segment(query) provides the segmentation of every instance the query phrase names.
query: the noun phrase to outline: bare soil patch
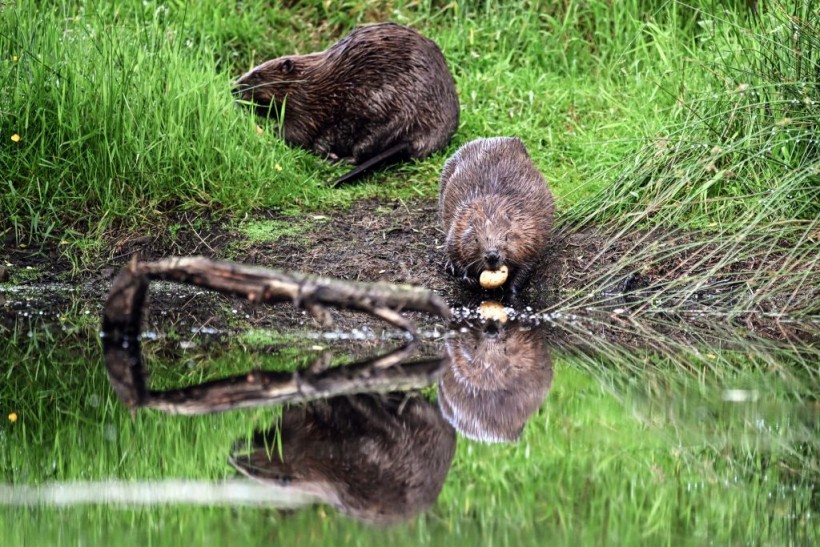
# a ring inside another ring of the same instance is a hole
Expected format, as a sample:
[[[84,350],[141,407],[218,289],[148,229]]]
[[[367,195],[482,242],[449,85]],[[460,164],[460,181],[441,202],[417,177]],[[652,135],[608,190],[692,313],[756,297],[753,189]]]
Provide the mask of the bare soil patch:
[[[122,233],[112,236],[87,271],[72,276],[70,262],[58,248],[29,249],[7,245],[0,253],[11,279],[0,286],[0,324],[11,325],[22,316],[46,315],[79,305],[98,317],[114,274],[134,256],[148,261],[175,255],[200,255],[283,270],[298,271],[347,280],[404,283],[424,286],[439,293],[451,305],[476,305],[483,299],[504,297],[501,293],[488,294],[469,291],[444,271],[443,237],[434,200],[420,199],[412,202],[370,199],[330,213],[294,216],[278,212],[264,212],[259,218],[299,228],[271,242],[250,241],[235,224],[180,215],[167,223],[176,229],[161,228],[141,233]],[[544,311],[573,293],[600,293],[604,317],[616,308],[631,309],[645,301],[648,293],[682,275],[692,275],[694,263],[702,271],[718,259],[709,256],[709,246],[692,246],[690,251],[673,254],[646,267],[621,267],[619,261],[653,242],[683,244],[696,241],[700,235],[665,232],[628,234],[613,239],[611,229],[590,226],[577,231],[565,227],[557,231],[542,263],[517,306]],[[319,325],[304,313],[286,305],[260,306],[190,288],[161,285],[151,289],[149,328],[171,323],[220,329],[266,327],[281,329],[316,329]],[[816,325],[777,325],[762,314],[737,320],[751,333],[773,339],[817,337]],[[718,284],[705,284],[702,292],[688,296],[701,306],[765,265],[752,258],[727,265]],[[339,331],[362,326],[362,314],[332,312]],[[625,334],[624,328],[600,333],[613,341],[639,345],[641,333]],[[15,274],[30,268],[35,273],[24,282],[14,283]],[[426,317],[411,315],[424,328]],[[805,294],[802,298],[820,300],[819,294]],[[713,299],[722,306],[726,300]],[[775,265],[776,255],[768,258]],[[708,328],[709,319],[700,326]]]

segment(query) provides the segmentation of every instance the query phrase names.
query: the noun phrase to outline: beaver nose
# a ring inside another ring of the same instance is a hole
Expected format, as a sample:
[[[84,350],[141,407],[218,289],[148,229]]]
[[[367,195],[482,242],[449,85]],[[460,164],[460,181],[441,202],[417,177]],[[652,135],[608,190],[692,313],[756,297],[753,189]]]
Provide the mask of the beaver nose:
[[[496,250],[492,249],[487,252],[485,256],[485,260],[488,266],[493,267],[498,266],[500,259],[500,255]]]
[[[484,329],[484,333],[489,336],[497,336],[500,330],[499,325],[494,321],[489,321],[487,325],[486,325]]]
[[[252,89],[259,77],[256,72],[251,71],[242,75],[232,82],[232,93],[234,96],[241,95]]]
[[[240,78],[233,81],[231,87],[231,91],[232,95],[237,96],[241,95],[249,86]]]

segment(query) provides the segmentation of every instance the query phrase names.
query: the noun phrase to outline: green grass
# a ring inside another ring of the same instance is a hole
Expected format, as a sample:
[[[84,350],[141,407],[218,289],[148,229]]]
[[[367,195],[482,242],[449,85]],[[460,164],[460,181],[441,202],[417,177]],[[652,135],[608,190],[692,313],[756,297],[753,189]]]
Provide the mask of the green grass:
[[[793,224],[796,232],[813,231],[820,216],[820,158],[817,135],[820,118],[820,94],[813,68],[820,57],[820,36],[817,31],[817,15],[804,3],[772,5],[753,23],[746,24],[724,13],[702,21],[709,31],[702,34],[698,60],[692,64],[708,77],[683,81],[674,92],[678,100],[674,121],[614,170],[612,183],[570,212],[570,217],[581,223],[628,215],[628,227],[647,225],[703,227],[718,227],[731,231],[785,221]]]
[[[674,101],[659,90],[676,83],[695,39],[687,34],[694,24],[693,13],[676,3],[659,2],[643,17],[636,4],[621,11],[604,2],[568,3],[564,9],[545,5],[535,10],[523,4],[482,6],[387,2],[368,7],[352,2],[329,14],[322,3],[308,3],[272,10],[262,3],[246,2],[241,10],[227,9],[221,2],[205,1],[197,9],[138,2],[65,2],[53,4],[12,3],[0,11],[0,169],[4,191],[0,193],[0,231],[11,231],[17,241],[32,242],[77,235],[99,237],[110,226],[148,225],[172,211],[188,210],[240,215],[257,208],[331,208],[365,195],[435,196],[440,166],[455,147],[481,135],[515,134],[524,138],[559,196],[572,196],[599,169],[613,163],[662,126]],[[356,24],[385,18],[413,25],[439,42],[455,74],[462,104],[462,124],[451,147],[428,160],[374,176],[361,186],[335,191],[322,185],[342,171],[305,152],[287,147],[269,131],[257,135],[255,117],[235,105],[229,91],[231,79],[254,64],[280,53],[325,48]]]

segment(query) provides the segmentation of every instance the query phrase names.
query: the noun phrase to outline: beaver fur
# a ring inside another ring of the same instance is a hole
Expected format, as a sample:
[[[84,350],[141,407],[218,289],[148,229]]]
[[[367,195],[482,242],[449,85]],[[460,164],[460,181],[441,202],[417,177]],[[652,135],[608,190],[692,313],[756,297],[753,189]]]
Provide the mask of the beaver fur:
[[[254,105],[259,115],[277,115],[281,123],[280,130],[287,142],[310,150],[333,161],[344,160],[359,166],[333,184],[349,183],[380,163],[410,158],[421,159],[446,146],[458,127],[459,103],[454,81],[441,51],[436,43],[412,29],[393,23],[382,23],[358,28],[323,52],[279,57],[265,62],[240,77],[235,83],[235,94]]]
[[[449,270],[472,285],[476,285],[482,270],[497,270],[504,264],[510,269],[505,285],[514,295],[522,288],[537,265],[550,239],[554,213],[554,201],[545,179],[532,162],[522,140],[512,137],[494,137],[474,140],[461,147],[445,164],[440,181],[439,213],[446,237],[445,246]]]

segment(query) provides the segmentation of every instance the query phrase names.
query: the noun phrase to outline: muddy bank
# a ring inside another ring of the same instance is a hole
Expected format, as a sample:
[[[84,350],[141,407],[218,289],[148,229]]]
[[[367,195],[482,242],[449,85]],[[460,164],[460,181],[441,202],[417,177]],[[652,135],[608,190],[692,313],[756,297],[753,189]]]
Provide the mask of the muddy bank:
[[[21,318],[40,317],[58,322],[68,314],[87,314],[97,319],[114,274],[132,257],[153,260],[173,255],[197,255],[356,281],[384,281],[420,285],[438,292],[450,305],[477,305],[482,297],[469,292],[444,272],[443,233],[438,225],[436,201],[364,200],[347,209],[321,214],[290,215],[279,212],[265,212],[252,222],[273,228],[263,237],[248,234],[247,223],[218,222],[181,215],[143,233],[112,234],[84,272],[72,274],[72,262],[60,246],[37,249],[4,246],[0,258],[9,279],[0,286],[0,323],[8,329]],[[605,227],[559,228],[540,268],[521,299],[521,309],[559,311],[575,317],[594,317],[589,330],[612,341],[640,345],[643,334],[623,319],[638,311],[644,319],[659,317],[658,329],[674,336],[687,336],[677,322],[686,321],[705,331],[741,296],[744,283],[768,270],[777,271],[786,258],[773,251],[763,257],[752,255],[723,264],[716,244],[700,244],[703,234],[662,231],[619,234]],[[288,306],[259,306],[192,288],[160,283],[152,286],[148,330],[170,324],[219,330],[264,327],[283,329],[318,329],[311,317]],[[776,340],[817,337],[816,323],[784,321],[773,311],[780,303],[758,298],[751,309],[730,319],[748,333]],[[360,328],[366,322],[360,314],[332,311],[338,330]],[[795,296],[788,304],[802,311],[820,298],[816,288]],[[413,316],[425,328],[439,328],[422,316]],[[653,312],[650,306],[663,307],[663,313]],[[685,280],[698,278],[695,288]]]

